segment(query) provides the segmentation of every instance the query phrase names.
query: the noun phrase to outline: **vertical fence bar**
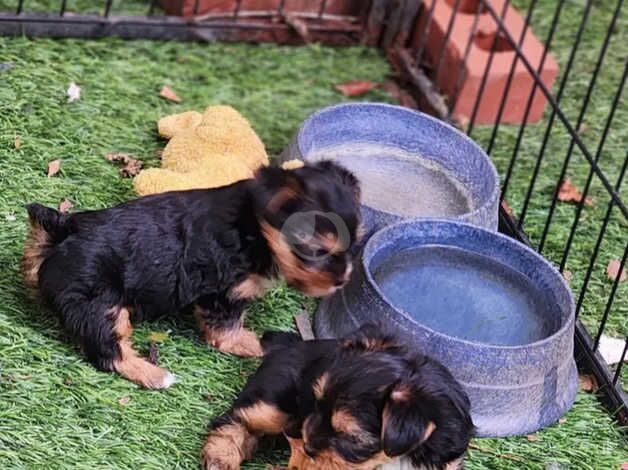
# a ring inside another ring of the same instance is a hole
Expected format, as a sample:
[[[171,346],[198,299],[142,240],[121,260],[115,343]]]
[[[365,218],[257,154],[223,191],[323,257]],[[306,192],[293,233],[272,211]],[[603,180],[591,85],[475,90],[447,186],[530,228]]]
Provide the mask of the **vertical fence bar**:
[[[24,0],[19,0],[18,3],[16,10],[16,14],[18,14],[18,15],[22,13],[23,9]]]
[[[200,0],[195,0],[195,1],[193,9],[193,14],[194,16],[198,15],[200,6]]]
[[[443,41],[442,47],[438,55],[438,61],[433,78],[436,82],[437,80],[444,62],[445,52],[453,30],[453,28],[458,12],[460,6],[461,0],[455,0],[455,1]]]
[[[470,136],[473,130],[475,122],[486,84],[488,80],[488,77],[496,51],[499,37],[501,33],[498,24],[498,29],[493,40],[493,41],[487,62],[474,105],[467,130],[467,134]],[[503,21],[510,5],[511,0],[505,0],[499,19],[499,23],[503,26]],[[487,0],[482,0],[480,1],[484,2]]]
[[[321,0],[320,3],[319,12],[318,10],[318,15],[317,15],[319,20],[322,18],[324,13],[325,13],[327,2],[327,0]]]
[[[617,276],[614,280],[600,325],[594,343],[593,350],[595,351],[598,349],[600,340],[605,328],[615,296],[617,291],[621,276],[620,277],[621,272],[625,269],[626,265],[626,261],[628,257],[628,243],[625,248],[624,252],[619,268]]]
[[[612,196],[607,206],[607,210],[600,229],[583,283],[579,295],[576,307],[576,316],[578,316],[583,304],[586,294],[589,282],[592,275],[600,248],[604,238],[614,205],[614,201]],[[615,187],[617,194],[620,191],[623,181],[624,176],[628,167],[628,150],[625,156],[624,162],[617,180]]]
[[[66,7],[66,0],[61,0],[61,4],[59,14],[60,16],[64,16],[65,15]]]
[[[155,10],[158,0],[151,0],[147,16],[151,16],[154,15]]]
[[[613,385],[617,385],[621,372],[624,362],[626,359],[626,357],[628,349],[628,337],[626,337],[624,348],[618,364],[612,381]]]
[[[425,25],[425,31],[420,37],[416,52],[416,66],[420,67],[423,60],[425,50],[431,29],[432,24],[433,20],[434,12],[437,0],[432,0],[428,13]]]
[[[236,20],[238,19],[241,8],[242,0],[236,0],[234,9],[233,14],[233,19]]]
[[[476,33],[483,4],[479,0],[476,10],[474,20],[472,24],[468,39],[462,59],[460,63],[453,92],[450,98],[448,107],[447,120],[450,120],[458,100],[464,78],[465,78],[466,66],[473,43],[473,39]]]
[[[286,0],[280,0],[280,2],[277,8],[277,13],[279,16],[283,16],[285,5]]]
[[[487,148],[487,154],[491,154],[497,135],[510,90],[514,77],[519,58],[517,55],[515,55],[509,72],[496,119]],[[537,3],[537,0],[531,0],[525,19],[525,24],[522,30],[517,44],[520,49],[522,47],[526,36],[528,32],[530,23],[532,19],[533,13]],[[546,44],[546,51],[549,46]],[[513,153],[513,159],[515,156]]]
[[[619,0],[616,7],[610,24],[606,33],[602,47],[587,89],[586,94],[574,129],[576,133],[580,128],[589,105],[591,96],[596,83],[602,65],[618,18],[623,4],[623,0]],[[541,238],[538,249],[539,253],[543,250],[552,221],[558,198],[558,194],[562,182],[566,175],[575,144],[574,136],[572,135],[569,147],[562,166],[560,174],[555,187],[553,197]]]
[[[628,73],[628,59],[625,64],[621,81],[613,100],[609,114],[606,121],[604,129],[596,150],[594,161],[598,163],[602,153],[616,111],[620,103]],[[566,264],[576,231],[584,206],[584,202],[588,194],[594,175],[594,170],[590,168],[585,185],[582,191],[582,203],[578,204],[576,208],[576,212],[563,253],[559,268],[562,273]]]
[[[527,190],[524,199],[523,207],[518,219],[518,228],[521,229],[525,220],[534,188],[540,171],[541,166],[557,113],[557,108],[553,107],[544,134],[541,145]],[[574,40],[563,74],[556,97],[556,107],[560,105],[570,74],[591,10],[593,4],[593,0],[588,0]],[[518,150],[521,144],[527,121],[525,119],[519,130],[515,147]],[[505,196],[512,171],[510,167],[508,172],[507,172],[502,196]],[[537,82],[535,82],[535,91],[536,93]],[[514,161],[510,164],[514,167]],[[529,101],[531,105],[532,96]]]
[[[107,0],[105,7],[105,10],[103,15],[104,17],[108,17],[110,13],[113,1],[114,0]]]

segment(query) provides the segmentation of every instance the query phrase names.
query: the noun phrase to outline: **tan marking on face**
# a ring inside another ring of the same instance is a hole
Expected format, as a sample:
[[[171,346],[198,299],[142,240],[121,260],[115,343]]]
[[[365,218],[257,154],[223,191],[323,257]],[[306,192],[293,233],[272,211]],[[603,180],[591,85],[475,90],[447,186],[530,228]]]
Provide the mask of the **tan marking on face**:
[[[233,354],[242,357],[259,357],[263,356],[263,350],[258,337],[255,333],[244,328],[240,322],[231,329],[224,329],[210,328],[206,323],[204,319],[205,311],[197,305],[194,309],[194,315],[197,321],[198,326],[202,333],[205,341],[213,347],[223,352]]]
[[[317,240],[321,247],[329,253],[334,254],[340,253],[346,251],[347,247],[343,246],[343,245],[336,235],[332,233],[328,233],[317,236]]]
[[[356,339],[348,339],[343,342],[343,346],[346,348],[357,349],[363,349],[366,351],[384,351],[389,349],[398,347],[398,345],[385,339],[381,338],[360,338]]]
[[[322,469],[329,470],[373,470],[378,466],[389,462],[392,460],[382,452],[376,454],[366,461],[359,463],[352,463],[345,460],[335,452],[331,450],[323,450],[312,459],[304,452],[304,441],[299,439],[288,438],[291,450],[291,454],[288,466],[288,470],[318,470]]]
[[[173,384],[175,379],[173,375],[165,369],[159,367],[152,364],[143,358],[134,350],[131,337],[133,329],[130,320],[130,313],[128,309],[123,307],[114,307],[106,314],[114,319],[114,331],[118,338],[118,345],[120,349],[120,358],[114,361],[113,365],[114,369],[122,376],[143,387],[151,389],[157,389],[166,388]]]
[[[202,465],[205,470],[235,470],[239,469],[242,462],[252,457],[257,445],[257,438],[249,433],[244,425],[237,423],[232,423],[220,427],[211,431],[202,450],[201,455]]]
[[[243,408],[236,409],[235,413],[246,425],[250,432],[255,433],[274,434],[278,434],[282,433],[288,420],[288,415],[280,410],[275,406],[265,402],[259,401],[253,405]]]
[[[305,294],[317,297],[329,295],[336,290],[333,277],[330,273],[319,271],[306,267],[292,252],[289,245],[280,231],[274,228],[267,223],[262,221],[260,224],[264,236],[273,254],[278,267],[281,274],[289,285],[294,285]]]
[[[338,432],[352,435],[356,435],[362,432],[362,427],[358,421],[348,410],[344,409],[339,409],[332,414],[331,421],[332,427]]]
[[[21,270],[25,285],[31,289],[37,289],[39,282],[39,271],[44,259],[44,251],[51,246],[50,236],[39,224],[31,222],[26,240],[25,239],[21,264]]]
[[[314,382],[313,387],[313,391],[315,396],[317,400],[321,400],[324,396],[326,387],[329,379],[329,373],[325,372]]]
[[[266,207],[267,210],[273,214],[278,212],[284,204],[293,199],[295,199],[300,195],[295,187],[285,186],[279,189],[271,198],[269,202]]]
[[[252,300],[261,297],[271,286],[271,281],[268,279],[256,274],[252,274],[230,290],[229,297],[235,300],[241,299],[244,300]]]

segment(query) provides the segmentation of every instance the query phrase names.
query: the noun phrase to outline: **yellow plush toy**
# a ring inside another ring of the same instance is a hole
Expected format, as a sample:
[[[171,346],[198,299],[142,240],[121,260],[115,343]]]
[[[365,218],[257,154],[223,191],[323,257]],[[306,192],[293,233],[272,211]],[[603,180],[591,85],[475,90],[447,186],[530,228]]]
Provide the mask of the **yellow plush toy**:
[[[262,166],[267,166],[269,162],[264,145],[246,119],[230,106],[211,106],[202,113],[191,111],[162,118],[158,122],[158,131],[161,136],[170,139],[163,152],[161,169],[155,168],[142,170],[134,180],[134,188],[140,196],[169,191],[204,188],[215,188],[253,177],[255,171]]]

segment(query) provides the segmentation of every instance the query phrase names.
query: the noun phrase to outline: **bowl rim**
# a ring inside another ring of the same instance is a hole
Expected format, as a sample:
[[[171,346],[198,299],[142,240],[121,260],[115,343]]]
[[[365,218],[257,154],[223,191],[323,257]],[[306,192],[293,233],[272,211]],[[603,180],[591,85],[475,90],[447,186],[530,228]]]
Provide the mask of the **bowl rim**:
[[[493,184],[492,190],[487,198],[473,210],[456,215],[452,220],[463,218],[472,218],[482,213],[491,208],[492,204],[499,198],[500,190],[500,177],[494,164],[489,156],[482,147],[464,133],[451,125],[434,117],[422,112],[401,106],[382,102],[362,101],[364,102],[347,102],[331,105],[320,109],[313,113],[304,120],[297,131],[296,140],[297,147],[300,155],[304,157],[302,145],[302,132],[310,125],[315,118],[332,111],[343,108],[377,108],[394,110],[405,113],[414,117],[430,121],[435,125],[443,127],[468,143],[477,150],[478,154],[485,160],[488,165]],[[411,220],[415,217],[407,217],[388,211],[367,206],[378,212],[393,216],[401,217],[405,220]]]
[[[492,231],[469,223],[443,218],[414,218],[416,219],[405,220],[388,226],[376,232],[365,244],[360,261],[361,267],[370,287],[376,294],[383,301],[394,311],[408,321],[423,328],[432,335],[461,344],[489,350],[506,350],[513,351],[528,350],[532,348],[539,348],[555,341],[575,326],[575,305],[572,292],[563,276],[551,263],[538,253],[526,245],[501,233]],[[550,335],[542,339],[529,343],[518,345],[497,345],[476,341],[467,340],[441,332],[413,319],[403,310],[397,307],[382,291],[380,287],[375,281],[367,264],[377,252],[375,246],[388,234],[406,226],[424,225],[434,227],[440,224],[455,226],[461,226],[466,229],[482,232],[487,236],[502,240],[516,249],[521,250],[531,255],[541,263],[545,265],[558,281],[560,286],[567,293],[569,312],[569,318],[560,328]]]

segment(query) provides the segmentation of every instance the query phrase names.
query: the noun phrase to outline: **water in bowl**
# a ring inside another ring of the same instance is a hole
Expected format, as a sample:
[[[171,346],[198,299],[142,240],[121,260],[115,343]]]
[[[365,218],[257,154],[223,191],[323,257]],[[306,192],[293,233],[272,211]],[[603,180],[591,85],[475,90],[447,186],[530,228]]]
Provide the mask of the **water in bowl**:
[[[362,200],[365,205],[377,210],[406,217],[430,216],[449,217],[470,213],[472,207],[471,198],[463,185],[440,165],[433,161],[395,147],[369,143],[351,143],[324,148],[309,156],[311,160],[333,159],[353,172],[361,182]]]
[[[455,247],[435,245],[426,245],[397,252],[373,268],[373,278],[389,301],[397,308],[404,311],[420,323],[444,334],[475,342],[511,346],[527,344],[543,339],[557,331],[556,316],[551,314],[552,300],[525,275],[493,259]]]

